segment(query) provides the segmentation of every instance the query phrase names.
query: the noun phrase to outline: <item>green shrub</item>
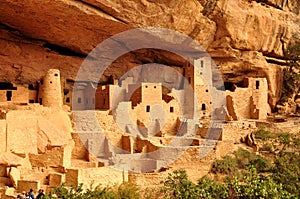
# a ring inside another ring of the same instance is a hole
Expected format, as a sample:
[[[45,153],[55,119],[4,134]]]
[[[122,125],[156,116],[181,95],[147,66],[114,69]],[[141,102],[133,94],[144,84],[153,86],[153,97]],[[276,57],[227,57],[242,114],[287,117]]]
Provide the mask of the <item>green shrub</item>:
[[[228,178],[226,182],[228,187],[231,191],[231,198],[255,199],[258,198],[296,198],[296,196],[291,194],[284,190],[282,184],[276,182],[269,178],[258,174],[255,168],[251,166],[245,176],[241,179],[239,179],[235,176],[232,178]]]
[[[200,198],[211,199],[215,199],[228,198],[229,196],[229,190],[227,186],[223,184],[216,183],[215,181],[210,179],[206,177],[203,177],[198,181],[198,185],[200,190]]]
[[[266,151],[270,153],[273,153],[273,148],[270,144],[266,143],[264,143],[260,149],[259,147],[259,151]]]
[[[218,173],[225,174],[234,174],[238,169],[238,164],[237,159],[230,156],[226,156],[221,160],[217,160],[213,163],[211,171],[212,172],[216,174]]]
[[[263,126],[260,126],[258,130],[254,132],[256,140],[257,139],[259,139],[263,141],[266,141],[270,139],[275,138],[274,132],[273,134],[271,131],[265,130],[267,129]]]
[[[291,193],[300,195],[300,177],[299,179],[300,173],[300,156],[297,154],[291,153],[285,153],[285,155],[281,157],[275,159],[274,164],[272,171],[273,172],[272,177],[277,183],[282,183],[285,190],[286,190]]]
[[[294,93],[298,93],[299,92],[300,84],[300,76],[298,71],[300,68],[299,62],[300,58],[300,42],[298,42],[294,44],[287,47],[289,48],[285,49],[284,54],[288,67],[283,70],[283,83],[281,97],[278,103],[282,103],[287,101]]]
[[[249,164],[248,165],[248,166],[252,166],[252,167],[256,168],[257,172],[268,172],[271,168],[272,167],[271,160],[263,157],[261,156],[256,156],[254,159],[250,160]]]
[[[138,187],[136,185],[129,183],[123,183],[115,190],[109,187],[101,188],[103,187],[97,187],[94,189],[88,189],[84,190],[82,184],[76,186],[74,185],[70,186],[70,187],[63,184],[63,185],[58,186],[49,193],[44,196],[45,199],[59,199],[57,198],[66,199],[137,199],[141,198]]]
[[[194,199],[192,198],[198,199],[200,195],[200,191],[196,184],[195,184],[188,179],[187,175],[185,170],[176,170],[172,173],[169,173],[168,177],[167,178],[164,182],[162,182],[164,186],[161,190],[161,192],[165,194],[165,198],[174,199],[172,198],[185,199]]]

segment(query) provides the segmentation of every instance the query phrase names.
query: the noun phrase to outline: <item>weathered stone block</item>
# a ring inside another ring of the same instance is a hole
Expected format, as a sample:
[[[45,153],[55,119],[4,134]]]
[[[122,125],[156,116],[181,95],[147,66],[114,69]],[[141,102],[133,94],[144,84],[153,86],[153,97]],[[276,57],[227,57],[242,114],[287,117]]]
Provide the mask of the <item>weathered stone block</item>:
[[[7,177],[0,177],[0,184],[2,184],[6,186],[12,186],[13,185],[11,179]]]
[[[38,191],[40,188],[40,181],[35,180],[37,181],[23,180],[18,180],[17,185],[18,183],[17,189],[19,192],[26,191],[30,191],[28,190],[33,189],[34,192]]]
[[[0,165],[0,177],[6,177],[7,175],[7,167],[4,165]]]
[[[49,184],[51,187],[55,187],[61,184],[62,184],[63,180],[63,174],[55,173],[51,173],[53,174],[49,174]]]
[[[17,187],[17,183],[19,179],[20,181],[20,176],[21,176],[20,172],[17,168],[13,167],[11,169],[10,167],[9,176],[12,182],[14,187]]]

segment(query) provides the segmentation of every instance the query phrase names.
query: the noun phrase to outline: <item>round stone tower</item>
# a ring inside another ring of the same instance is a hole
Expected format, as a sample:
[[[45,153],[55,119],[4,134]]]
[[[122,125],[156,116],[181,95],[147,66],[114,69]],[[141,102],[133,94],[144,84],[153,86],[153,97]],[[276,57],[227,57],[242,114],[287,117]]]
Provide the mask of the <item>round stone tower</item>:
[[[41,84],[42,90],[42,100],[41,98],[42,103],[40,103],[44,106],[49,106],[47,107],[53,106],[58,107],[62,107],[63,102],[62,101],[62,91],[60,77],[60,71],[57,69],[49,69],[47,73],[42,82],[42,86]]]

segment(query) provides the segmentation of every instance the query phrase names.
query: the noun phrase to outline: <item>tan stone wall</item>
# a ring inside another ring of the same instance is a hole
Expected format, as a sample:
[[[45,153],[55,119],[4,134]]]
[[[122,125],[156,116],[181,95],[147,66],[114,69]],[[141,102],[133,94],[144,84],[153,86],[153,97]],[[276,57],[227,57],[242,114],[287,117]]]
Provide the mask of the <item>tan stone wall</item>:
[[[267,114],[271,112],[270,107],[268,103],[268,84],[266,79],[264,78],[251,78],[249,82],[249,88],[252,89],[252,94],[253,102],[255,106],[256,110],[250,112],[258,111],[258,113],[256,117],[252,117],[250,118],[257,119],[265,119],[267,118]]]
[[[209,91],[208,87],[205,85],[196,85],[195,90],[195,98],[197,105],[196,105],[200,115],[199,114],[200,119],[202,117],[210,116],[212,111],[212,102],[210,94],[210,92],[215,92],[213,91]]]
[[[241,121],[235,121],[229,122],[223,125],[222,139],[223,141],[230,140],[238,142],[240,141],[240,138],[248,134],[256,129],[256,125],[255,121],[249,121],[243,120]]]
[[[267,80],[264,78],[248,78],[248,87],[244,88],[237,87],[234,91],[226,91],[227,99],[228,97],[227,104],[228,110],[233,119],[238,119],[236,120],[243,119],[266,119],[267,114],[271,112],[270,107],[268,103],[268,89]]]
[[[17,190],[20,192],[24,191],[28,192],[31,189],[33,189],[34,193],[38,193],[37,192],[40,188],[40,182],[38,181],[32,181],[24,180],[20,180],[19,179],[18,184]]]
[[[94,188],[99,185],[102,186],[109,186],[121,184],[122,182],[127,181],[128,177],[128,173],[121,171],[108,167],[101,167],[99,168],[89,168],[71,169],[67,169],[66,176],[66,183],[69,184],[78,184],[83,183],[85,188],[90,188],[91,186]]]
[[[29,101],[29,97],[30,93],[27,87],[16,85],[17,89],[18,90],[0,90],[0,102],[7,102],[7,92],[11,92],[11,99],[10,101],[14,103],[28,103]]]
[[[53,173],[49,174],[49,186],[51,187],[55,187],[61,185],[63,183],[64,179],[63,176],[64,178],[63,174],[57,173]]]
[[[63,167],[64,153],[64,148],[62,147],[56,147],[48,150],[43,154],[29,154],[29,158],[32,166],[37,167],[56,167],[60,166]]]
[[[75,144],[75,145],[72,152],[72,158],[75,159],[79,159],[86,160],[88,152],[81,140],[81,139],[78,133],[72,133],[72,139],[74,140]]]
[[[0,120],[0,138],[1,136],[0,143],[0,153],[5,152],[6,150],[7,143],[6,126],[6,120]]]
[[[34,90],[30,90],[28,91],[29,93],[29,98],[28,96],[29,100],[28,98],[29,101],[27,102],[33,101],[35,103],[39,102],[38,101],[38,91]]]
[[[174,98],[167,103],[162,98],[162,88],[161,84],[156,84],[142,84],[142,93],[143,101],[137,105],[134,109],[130,109],[130,115],[134,124],[138,120],[142,122],[148,129],[149,133],[153,136],[160,132],[160,131],[164,134],[170,134],[177,119],[177,117],[181,116],[182,112],[181,105],[177,96],[172,93],[168,95]]]
[[[7,126],[7,151],[13,151],[23,153],[32,153],[36,154],[37,152],[37,133],[38,129],[37,120],[36,116],[30,111],[21,111],[14,110],[16,111],[9,111],[6,116]]]

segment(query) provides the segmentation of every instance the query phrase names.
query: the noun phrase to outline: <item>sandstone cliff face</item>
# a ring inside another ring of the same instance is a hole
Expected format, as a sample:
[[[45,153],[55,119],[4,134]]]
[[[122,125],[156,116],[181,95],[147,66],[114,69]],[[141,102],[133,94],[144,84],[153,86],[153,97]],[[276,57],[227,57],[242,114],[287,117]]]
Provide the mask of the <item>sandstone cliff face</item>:
[[[86,55],[97,45],[114,34],[137,27],[146,27],[150,26],[167,28],[178,31],[189,36],[201,44],[211,55],[223,73],[225,82],[239,82],[246,76],[267,77],[269,86],[269,104],[274,105],[280,94],[281,76],[280,70],[284,63],[282,59],[283,51],[288,44],[300,38],[300,2],[296,0],[270,0],[266,1],[236,0],[158,0],[55,0],[34,1],[30,0],[1,0],[0,5],[0,62],[1,66],[0,81],[8,81],[22,83],[29,83],[39,80],[49,68],[57,68],[61,70],[62,76],[68,79],[75,79],[78,70]],[[160,53],[156,51],[141,51],[129,53],[117,60],[111,68],[107,71],[106,76],[113,72],[115,77],[120,77],[125,72],[136,65],[144,63],[155,62],[178,66],[183,61],[167,53]],[[100,80],[106,81],[105,77]]]

